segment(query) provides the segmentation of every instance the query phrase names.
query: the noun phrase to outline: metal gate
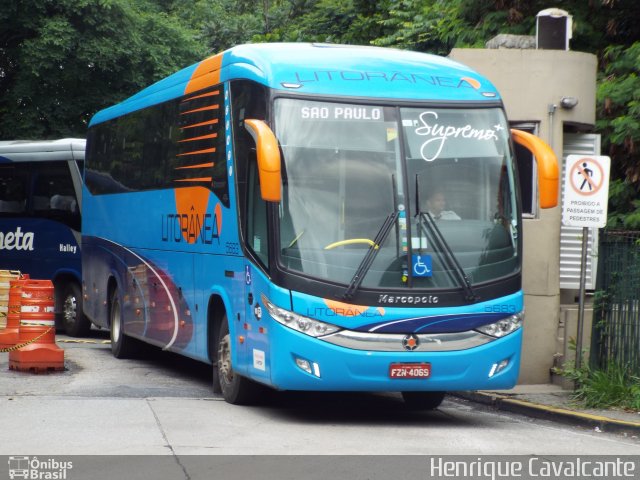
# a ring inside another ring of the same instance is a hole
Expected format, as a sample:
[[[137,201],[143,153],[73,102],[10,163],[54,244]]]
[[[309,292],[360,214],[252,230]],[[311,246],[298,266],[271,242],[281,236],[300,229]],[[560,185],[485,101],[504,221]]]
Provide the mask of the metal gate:
[[[622,231],[602,231],[600,239],[597,286],[594,302],[594,316],[591,351],[592,366],[603,369],[613,363],[629,369],[630,373],[640,376],[640,232]]]

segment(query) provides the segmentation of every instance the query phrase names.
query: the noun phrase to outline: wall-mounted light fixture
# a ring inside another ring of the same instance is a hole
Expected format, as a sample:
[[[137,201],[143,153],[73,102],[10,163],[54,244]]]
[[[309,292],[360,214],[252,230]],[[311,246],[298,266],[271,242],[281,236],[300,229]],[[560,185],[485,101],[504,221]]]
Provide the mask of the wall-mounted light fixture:
[[[566,96],[561,98],[560,103],[560,107],[564,109],[572,109],[578,104],[578,100],[576,97]]]

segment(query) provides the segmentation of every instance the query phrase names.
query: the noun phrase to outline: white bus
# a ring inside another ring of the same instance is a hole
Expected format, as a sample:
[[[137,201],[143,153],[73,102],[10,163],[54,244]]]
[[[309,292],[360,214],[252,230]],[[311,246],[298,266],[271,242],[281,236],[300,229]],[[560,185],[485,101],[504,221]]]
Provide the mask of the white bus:
[[[34,278],[52,280],[55,287],[57,325],[73,336],[83,336],[89,331],[90,323],[82,313],[80,246],[82,173],[85,151],[85,139],[61,139],[42,141],[0,141],[0,269],[18,270]]]

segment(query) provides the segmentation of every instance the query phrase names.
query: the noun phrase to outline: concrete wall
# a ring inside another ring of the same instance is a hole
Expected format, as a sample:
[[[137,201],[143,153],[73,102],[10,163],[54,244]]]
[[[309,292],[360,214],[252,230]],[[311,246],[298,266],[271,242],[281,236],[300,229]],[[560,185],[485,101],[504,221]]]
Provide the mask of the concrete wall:
[[[561,300],[560,317],[556,342],[557,348],[554,361],[556,367],[563,367],[566,362],[573,363],[576,359],[576,353],[575,349],[571,348],[571,340],[575,341],[577,337],[579,310],[578,305],[570,299],[564,299],[566,292],[562,292]],[[584,364],[588,364],[589,350],[591,343],[593,319],[593,307],[592,298],[586,298],[583,322],[583,358]],[[552,383],[557,384],[567,389],[572,389],[575,385],[560,374],[552,374]]]
[[[596,56],[587,53],[555,50],[489,49],[454,49],[449,56],[454,60],[467,65],[491,80],[501,93],[509,120],[539,123],[539,136],[549,143],[561,162],[562,157],[563,133],[568,124],[592,127],[595,122]],[[522,366],[520,372],[520,384],[546,383],[551,381],[550,371],[559,352],[557,341],[560,327],[560,299],[559,272],[561,207],[540,211],[537,218],[524,220],[524,240],[523,283],[526,313]],[[577,97],[579,104],[572,110],[560,109],[560,99],[565,96]]]

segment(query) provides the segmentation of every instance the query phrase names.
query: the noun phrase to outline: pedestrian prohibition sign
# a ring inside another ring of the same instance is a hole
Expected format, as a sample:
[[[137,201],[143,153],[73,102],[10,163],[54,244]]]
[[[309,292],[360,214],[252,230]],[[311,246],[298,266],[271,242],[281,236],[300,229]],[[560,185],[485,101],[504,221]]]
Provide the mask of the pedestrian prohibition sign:
[[[563,224],[568,226],[601,228],[606,225],[610,162],[610,158],[606,156],[592,156],[568,155],[566,162],[566,166],[563,193],[563,205],[562,220]]]

